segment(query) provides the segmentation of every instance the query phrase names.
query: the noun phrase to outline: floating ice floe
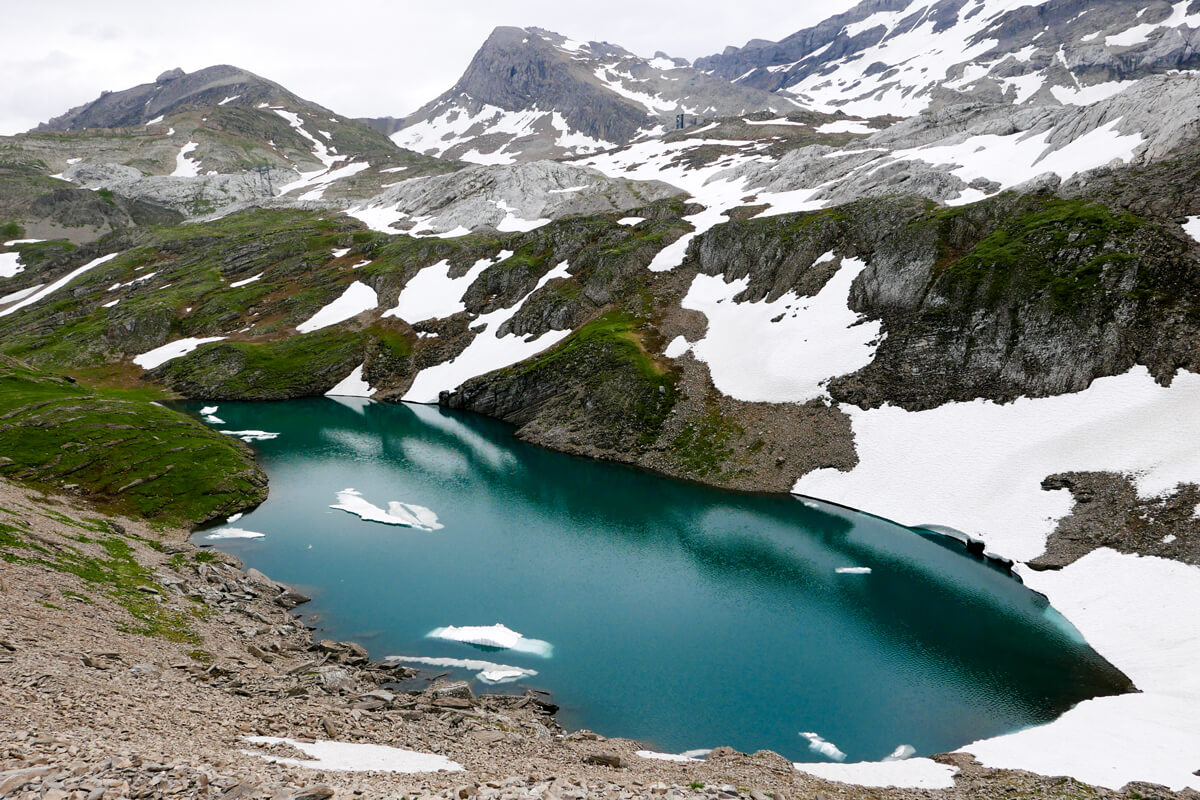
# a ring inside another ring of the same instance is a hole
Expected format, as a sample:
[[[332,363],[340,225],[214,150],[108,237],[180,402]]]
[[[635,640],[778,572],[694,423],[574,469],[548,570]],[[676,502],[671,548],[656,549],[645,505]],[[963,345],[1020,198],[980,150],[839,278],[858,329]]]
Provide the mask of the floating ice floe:
[[[200,409],[200,415],[208,415],[215,414],[219,410],[219,406],[205,406]]]
[[[243,512],[238,512],[228,517],[226,521],[227,523],[231,524],[239,520],[243,517]]]
[[[872,568],[868,567],[839,567],[834,570],[839,574],[869,574],[872,572]]]
[[[191,337],[171,342],[134,357],[132,362],[146,370],[153,369],[168,361],[190,353],[205,344],[225,340],[224,336],[214,337]]]
[[[459,668],[477,671],[476,678],[484,683],[493,684],[507,683],[537,675],[538,671],[481,660],[432,657],[388,656],[386,662],[419,664],[429,666]]]
[[[366,501],[358,491],[352,488],[347,488],[337,493],[337,503],[329,507],[336,509],[343,510],[356,515],[365,521],[409,527],[429,531],[438,530],[444,527],[438,520],[437,514],[426,507],[394,501],[389,501],[387,511]]]
[[[500,623],[491,626],[450,626],[436,628],[428,633],[426,637],[456,641],[480,647],[509,650],[533,654],[546,658],[552,657],[553,647],[549,642],[536,639],[530,639]]]
[[[269,432],[258,430],[244,430],[240,431],[220,430],[218,432],[238,438],[245,442],[262,441],[271,440],[277,438],[280,434],[277,432]]]
[[[801,732],[799,735],[809,741],[809,749],[835,761],[843,762],[847,755],[834,744],[824,739],[818,734],[814,732]]]
[[[266,534],[235,527],[226,527],[205,536],[206,539],[211,540],[246,539],[253,539],[264,538]]]
[[[246,750],[245,754],[261,757],[276,763],[321,770],[365,772],[372,771],[410,774],[441,771],[456,772],[464,770],[461,765],[443,756],[366,743],[350,743],[320,740],[306,742],[287,738],[263,736],[254,736],[243,739],[252,744],[267,745],[284,744],[295,748],[312,757],[312,760],[277,757],[263,752]]]

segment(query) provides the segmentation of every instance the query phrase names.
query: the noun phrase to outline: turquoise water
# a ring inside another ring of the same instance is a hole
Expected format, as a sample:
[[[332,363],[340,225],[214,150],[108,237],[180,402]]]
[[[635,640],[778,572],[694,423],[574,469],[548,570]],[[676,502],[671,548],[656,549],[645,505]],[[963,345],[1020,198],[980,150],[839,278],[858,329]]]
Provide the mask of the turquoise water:
[[[318,617],[322,637],[361,642],[377,660],[392,655],[483,660],[537,671],[538,675],[495,687],[478,682],[475,670],[454,670],[482,691],[523,692],[527,686],[552,692],[564,725],[643,740],[653,749],[672,752],[726,745],[749,752],[768,747],[794,760],[821,761],[800,732],[815,732],[855,760],[880,759],[905,743],[924,755],[1052,719],[1082,699],[1123,690],[1126,682],[1036,595],[1002,572],[933,537],[863,514],[786,497],[732,494],[543,450],[514,440],[507,425],[431,407],[313,399],[274,403],[222,403],[217,413],[227,429],[278,432],[278,438],[254,443],[272,483],[268,501],[235,524],[265,537],[215,543],[277,579],[299,586],[315,598],[299,611]],[[350,486],[376,507],[399,501],[431,508],[444,528],[430,531],[368,522],[330,506]],[[487,626],[497,623],[552,646],[550,657],[426,637],[441,626]],[[839,567],[871,568],[869,574],[837,573]]]

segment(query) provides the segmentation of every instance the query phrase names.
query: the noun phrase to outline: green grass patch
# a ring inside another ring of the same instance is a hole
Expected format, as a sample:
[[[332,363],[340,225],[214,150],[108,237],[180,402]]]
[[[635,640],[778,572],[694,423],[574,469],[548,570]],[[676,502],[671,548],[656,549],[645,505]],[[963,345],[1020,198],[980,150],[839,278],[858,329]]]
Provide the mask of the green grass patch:
[[[74,485],[108,508],[170,525],[188,526],[223,516],[265,499],[265,478],[246,447],[184,415],[132,397],[119,390],[96,390],[41,374],[9,359],[0,359],[0,454],[0,475],[37,486],[58,488]],[[107,533],[107,525],[75,520],[50,510],[45,514],[59,522],[94,533]]]

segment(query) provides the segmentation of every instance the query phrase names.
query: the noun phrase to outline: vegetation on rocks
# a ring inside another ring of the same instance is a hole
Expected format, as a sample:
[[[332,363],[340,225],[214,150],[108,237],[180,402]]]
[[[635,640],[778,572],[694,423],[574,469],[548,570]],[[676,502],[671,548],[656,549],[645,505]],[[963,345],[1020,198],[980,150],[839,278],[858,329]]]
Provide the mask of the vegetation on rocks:
[[[0,475],[34,485],[80,491],[107,507],[169,525],[191,526],[218,518],[261,502],[266,497],[266,479],[246,446],[187,417],[149,401],[147,392],[90,389],[70,380],[39,372],[5,357],[0,365]]]

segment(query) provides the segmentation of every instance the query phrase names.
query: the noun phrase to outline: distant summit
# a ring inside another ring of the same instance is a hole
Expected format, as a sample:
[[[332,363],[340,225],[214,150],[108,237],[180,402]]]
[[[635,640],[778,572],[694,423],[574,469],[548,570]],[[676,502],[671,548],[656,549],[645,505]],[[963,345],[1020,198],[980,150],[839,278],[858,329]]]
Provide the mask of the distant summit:
[[[680,113],[688,123],[704,117],[733,115],[768,109],[784,112],[798,108],[795,102],[752,87],[742,87],[695,70],[683,59],[672,59],[661,53],[647,60],[616,45],[602,42],[579,42],[540,28],[499,27],[487,38],[455,86],[404,120],[376,120],[377,129],[396,131],[392,139],[401,146],[428,154],[484,163],[501,163],[586,154],[623,145],[643,135],[673,128]]]
[[[1200,68],[1200,2],[1156,0],[1134,3],[1123,0],[941,0],[866,0],[855,7],[778,41],[756,40],[695,61],[696,68],[739,85],[788,96],[816,111],[843,110],[850,114],[910,116],[930,107],[967,100],[1008,104],[1086,105],[1113,95],[1133,81],[1151,75]]]
[[[215,65],[189,74],[178,68],[163,72],[154,81],[120,91],[104,92],[95,100],[72,109],[35,128],[41,131],[70,131],[94,128],[113,128],[143,125],[186,108],[228,105],[253,106],[263,104],[310,108],[319,111],[327,110],[296,96],[278,84],[235,66]]]

